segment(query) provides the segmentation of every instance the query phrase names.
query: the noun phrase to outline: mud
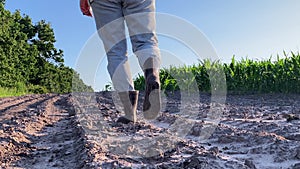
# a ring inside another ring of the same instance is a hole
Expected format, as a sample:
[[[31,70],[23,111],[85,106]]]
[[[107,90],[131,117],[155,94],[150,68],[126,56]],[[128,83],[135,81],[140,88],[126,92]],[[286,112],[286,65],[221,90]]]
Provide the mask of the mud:
[[[77,125],[75,118],[69,115],[70,107],[72,107],[68,103],[68,95],[62,96],[49,94],[47,95],[32,95],[15,98],[5,98],[0,100],[1,109],[0,118],[1,123],[0,126],[0,162],[1,168],[29,168],[33,169],[52,168],[80,168],[84,166],[84,161],[87,160],[88,154],[85,150],[84,143],[84,133]]]
[[[142,113],[142,101],[143,95],[141,91],[138,109],[138,123],[123,125],[115,122],[122,113],[121,106],[115,94],[110,92],[102,92],[100,93],[77,93],[62,95],[53,94],[33,95],[0,99],[0,168],[84,168],[208,168],[275,169],[285,168],[296,169],[300,168],[300,95],[271,94],[259,95],[228,95],[225,104],[212,104],[210,95],[206,94],[183,96],[178,93],[164,95],[162,113],[154,120],[149,121],[144,119]]]

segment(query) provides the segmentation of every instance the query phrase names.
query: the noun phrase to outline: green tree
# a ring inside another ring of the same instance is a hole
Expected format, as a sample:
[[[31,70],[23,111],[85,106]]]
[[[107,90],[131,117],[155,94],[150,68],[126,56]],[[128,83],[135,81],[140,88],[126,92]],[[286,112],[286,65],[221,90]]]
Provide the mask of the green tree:
[[[27,15],[21,15],[20,10],[12,13],[5,9],[4,6],[5,1],[1,1],[0,6],[0,19],[1,23],[0,28],[0,87],[6,87],[11,88],[24,85],[28,86],[29,90],[36,91],[39,93],[44,92],[66,93],[72,91],[72,87],[77,89],[75,91],[92,91],[91,87],[85,85],[76,72],[72,69],[64,66],[63,50],[57,49],[54,45],[56,41],[53,29],[50,24],[43,20],[42,20],[33,25],[31,18]],[[75,81],[76,87],[71,85]]]

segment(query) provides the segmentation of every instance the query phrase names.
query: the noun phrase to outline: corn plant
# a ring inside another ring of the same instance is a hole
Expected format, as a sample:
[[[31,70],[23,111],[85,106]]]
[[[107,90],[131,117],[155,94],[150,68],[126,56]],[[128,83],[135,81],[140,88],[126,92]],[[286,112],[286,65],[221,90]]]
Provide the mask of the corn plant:
[[[300,54],[291,52],[291,56],[284,52],[284,57],[282,58],[277,54],[277,61],[272,61],[271,58],[261,61],[255,61],[247,58],[240,61],[237,61],[233,55],[232,59],[230,63],[220,63],[218,60],[213,62],[209,60],[199,61],[199,63],[194,65],[188,66],[176,67],[172,66],[168,68],[161,69],[160,74],[161,86],[162,90],[173,91],[179,90],[188,92],[195,92],[194,83],[199,91],[211,92],[213,89],[220,88],[227,86],[227,91],[239,93],[291,93],[300,93]],[[135,79],[135,86],[137,90],[144,90],[144,80],[142,76]],[[226,79],[218,79],[223,71]],[[223,80],[226,81],[226,85],[222,85]]]

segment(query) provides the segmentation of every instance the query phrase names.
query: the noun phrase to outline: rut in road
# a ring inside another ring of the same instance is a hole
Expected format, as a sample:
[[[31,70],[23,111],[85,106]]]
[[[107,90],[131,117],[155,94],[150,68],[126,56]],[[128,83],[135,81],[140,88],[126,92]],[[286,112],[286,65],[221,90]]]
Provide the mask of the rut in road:
[[[54,168],[83,168],[87,157],[84,145],[83,133],[78,126],[74,116],[70,116],[71,107],[68,101],[70,95],[60,95],[49,94],[45,95],[34,95],[0,100],[0,119],[1,123],[0,124],[0,168],[7,168],[12,167],[38,169],[45,168],[49,169]]]
[[[38,99],[39,99],[43,98],[41,96],[37,96],[36,94],[36,96],[32,95],[33,96],[27,96],[12,98],[6,98],[0,101],[0,113],[5,112],[10,109],[14,108],[14,107],[19,109],[19,106],[23,105],[23,106],[27,104],[27,105],[31,103],[33,100],[33,102]]]

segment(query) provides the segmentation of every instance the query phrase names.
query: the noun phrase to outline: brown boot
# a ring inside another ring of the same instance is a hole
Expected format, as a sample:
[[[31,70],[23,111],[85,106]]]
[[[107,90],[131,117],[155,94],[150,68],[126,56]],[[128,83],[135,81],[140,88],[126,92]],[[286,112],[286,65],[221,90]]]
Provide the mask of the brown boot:
[[[150,120],[155,119],[159,113],[161,108],[160,88],[159,69],[157,68],[155,68],[154,61],[153,59],[148,59],[145,64],[146,64],[147,69],[144,70],[145,82],[145,96],[143,106],[143,110],[144,118]]]
[[[136,113],[138,100],[138,91],[125,91],[127,92],[122,92],[118,93],[122,104],[123,105],[123,109],[125,114],[126,115],[121,117],[116,121],[122,123],[127,124],[131,122],[135,123],[137,119],[136,117]]]

